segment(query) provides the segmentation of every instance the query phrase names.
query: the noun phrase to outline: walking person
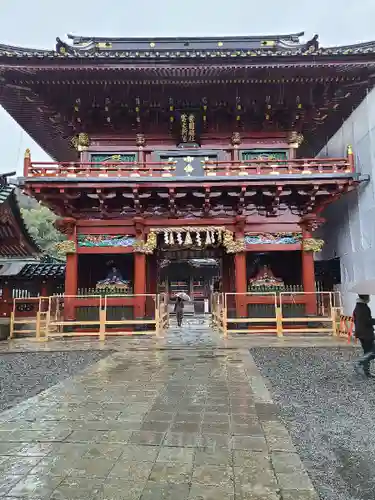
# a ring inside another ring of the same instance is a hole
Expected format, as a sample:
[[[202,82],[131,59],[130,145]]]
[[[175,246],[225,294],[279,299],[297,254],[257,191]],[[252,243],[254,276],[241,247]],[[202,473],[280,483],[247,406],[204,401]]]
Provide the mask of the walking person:
[[[355,362],[355,371],[364,375],[369,378],[373,378],[370,372],[370,364],[371,360],[375,359],[375,352],[374,331],[375,319],[372,317],[370,308],[368,304],[370,300],[370,295],[358,295],[357,302],[353,314],[355,329],[355,336],[360,341],[364,355]]]
[[[177,297],[176,303],[175,304],[174,311],[176,314],[177,322],[177,324],[180,328],[182,325],[183,315],[184,303],[181,297]]]

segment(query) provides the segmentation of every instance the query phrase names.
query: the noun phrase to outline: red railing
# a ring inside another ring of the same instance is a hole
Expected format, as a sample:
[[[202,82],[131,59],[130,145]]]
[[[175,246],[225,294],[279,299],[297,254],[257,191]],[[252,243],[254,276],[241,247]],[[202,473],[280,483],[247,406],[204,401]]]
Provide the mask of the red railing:
[[[220,161],[212,160],[201,162],[205,176],[292,175],[346,174],[354,172],[354,164],[352,154],[345,158],[317,158],[281,160]],[[24,176],[28,178],[53,177],[63,178],[74,177],[78,178],[101,177],[121,178],[126,177],[171,177],[175,175],[176,167],[176,162],[91,162],[31,162],[29,158],[25,158],[24,171]]]
[[[24,176],[29,178],[34,177],[77,177],[81,178],[88,177],[170,177],[175,170],[175,162],[99,162],[25,162]]]
[[[296,175],[339,174],[350,173],[354,171],[354,165],[351,157],[346,158],[313,158],[276,160],[259,160],[237,161],[219,161],[211,160],[204,162],[203,167],[207,176],[215,176],[274,175]]]

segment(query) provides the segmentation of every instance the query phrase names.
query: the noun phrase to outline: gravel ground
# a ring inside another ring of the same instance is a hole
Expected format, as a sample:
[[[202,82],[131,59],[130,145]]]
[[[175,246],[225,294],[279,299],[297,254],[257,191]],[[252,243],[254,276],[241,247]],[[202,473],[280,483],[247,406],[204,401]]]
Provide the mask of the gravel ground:
[[[270,388],[274,402],[280,404],[282,417],[292,436],[295,445],[321,498],[325,500],[375,500],[375,380],[366,380],[354,374],[352,361],[361,351],[345,348],[255,348],[250,351],[262,373],[270,383]]]
[[[110,351],[67,351],[65,352],[51,352],[47,353],[35,352],[28,352],[0,354],[0,411],[3,411],[16,405],[26,399],[36,395],[46,389],[66,378],[76,374],[82,370],[88,365],[96,362],[110,354]]]

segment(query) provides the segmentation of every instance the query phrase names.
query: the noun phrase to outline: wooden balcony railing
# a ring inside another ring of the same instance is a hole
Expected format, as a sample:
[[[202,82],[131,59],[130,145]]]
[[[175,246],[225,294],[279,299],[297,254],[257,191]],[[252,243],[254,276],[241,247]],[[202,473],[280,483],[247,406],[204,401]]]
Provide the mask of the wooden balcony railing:
[[[270,160],[229,161],[220,161],[210,160],[204,162],[203,167],[207,176],[218,176],[277,175],[299,175],[342,174],[352,173],[354,169],[352,158],[306,158],[302,159]]]
[[[177,177],[182,180],[186,176],[182,175],[176,176],[176,162],[105,162],[101,163],[85,162],[31,162],[30,159],[25,159],[24,170],[24,177],[31,178],[55,177],[60,178],[83,178],[96,177],[100,178],[149,177],[157,178],[166,177]],[[287,160],[260,160],[238,161],[223,161],[209,160],[201,162],[203,176],[230,176],[287,175],[305,175],[346,174],[354,172],[354,164],[352,154],[345,158],[310,158]]]
[[[171,177],[176,169],[175,165],[175,161],[171,162],[100,162],[29,162],[25,162],[24,177],[53,177],[64,178],[75,177],[79,178],[92,177]]]

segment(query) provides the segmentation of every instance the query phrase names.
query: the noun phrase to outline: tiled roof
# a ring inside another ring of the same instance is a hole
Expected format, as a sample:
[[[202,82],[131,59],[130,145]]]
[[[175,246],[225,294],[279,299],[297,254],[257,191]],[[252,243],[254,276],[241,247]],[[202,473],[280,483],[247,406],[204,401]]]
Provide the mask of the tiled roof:
[[[11,220],[12,220],[11,224],[16,228],[15,231],[20,235],[18,243],[12,242],[9,244],[5,235],[7,230],[6,227],[0,227],[0,255],[8,257],[15,256],[19,256],[34,255],[42,252],[30,234],[22,217],[16,194],[15,193],[15,186],[8,183],[6,176],[0,174],[0,211],[5,204],[5,210],[10,212],[12,216]],[[2,234],[2,229],[6,232]]]
[[[57,59],[104,59],[113,58],[117,59],[156,60],[174,59],[217,60],[228,58],[232,59],[238,59],[258,57],[283,57],[308,56],[312,57],[329,56],[349,56],[375,54],[375,41],[351,45],[320,48],[312,41],[304,43],[299,40],[303,33],[288,35],[272,35],[252,37],[190,37],[168,38],[107,38],[85,37],[69,35],[67,36],[74,41],[72,45],[65,43],[58,39],[55,50],[46,50],[4,45],[0,45],[0,58]]]
[[[41,261],[27,259],[11,258],[0,258],[0,277],[8,277],[28,279],[41,278],[46,278],[63,279],[65,275],[65,263],[44,263]]]
[[[4,203],[14,191],[15,187],[13,184],[9,183],[8,179],[9,175],[14,175],[13,171],[12,174],[0,174],[0,204]]]
[[[55,264],[37,263],[35,264],[28,264],[22,268],[17,277],[31,279],[40,277],[41,278],[63,278],[65,274],[65,264]]]
[[[4,203],[9,197],[13,191],[15,187],[8,184],[2,185],[0,181],[0,204]]]

